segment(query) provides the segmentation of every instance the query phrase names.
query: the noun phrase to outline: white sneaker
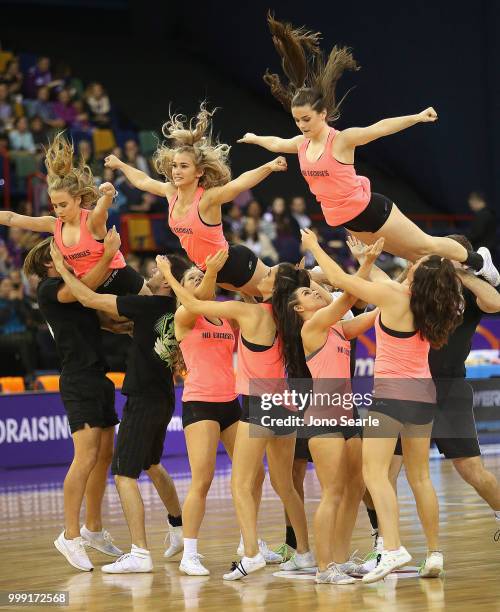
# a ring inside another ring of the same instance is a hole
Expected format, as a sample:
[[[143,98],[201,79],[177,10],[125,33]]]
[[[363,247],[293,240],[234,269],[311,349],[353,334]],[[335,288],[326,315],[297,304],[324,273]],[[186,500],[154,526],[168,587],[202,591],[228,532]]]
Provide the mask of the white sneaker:
[[[443,553],[435,551],[429,554],[424,562],[419,569],[419,576],[423,578],[427,578],[440,577],[444,572],[443,568],[444,564]]]
[[[383,549],[383,537],[378,535],[378,532],[372,533],[374,537],[374,546],[372,551],[365,556],[355,568],[343,568],[343,571],[351,575],[358,576],[363,576],[374,570],[380,560]]]
[[[87,529],[85,525],[83,525],[80,531],[81,536],[85,541],[87,545],[107,555],[119,557],[119,556],[123,555],[123,551],[121,550],[113,544],[113,539],[109,533],[109,532],[103,529],[99,532],[93,532]]]
[[[66,539],[64,529],[63,531],[54,542],[55,547],[61,554],[65,556],[68,562],[75,568],[85,571],[92,571],[94,568],[89,558],[85,549],[85,541],[81,536],[74,539]]]
[[[170,558],[183,551],[184,547],[182,526],[174,527],[169,524],[169,530],[165,538],[165,545],[168,544],[168,548],[165,550],[164,555],[165,558]]]
[[[259,551],[264,558],[267,564],[277,564],[283,562],[283,558],[279,553],[275,552],[270,549],[265,541],[259,539],[258,542]],[[237,549],[237,554],[241,557],[245,555],[243,541],[241,540],[239,545]]]
[[[231,571],[223,575],[223,580],[238,580],[266,566],[266,562],[262,554],[259,552],[254,558],[244,557],[239,561],[232,563]]]
[[[380,560],[376,567],[370,572],[364,575],[362,579],[363,583],[371,583],[382,579],[396,569],[408,563],[412,558],[406,549],[402,545],[398,550],[392,551],[384,550],[381,555]]]
[[[188,575],[195,576],[205,576],[210,574],[209,570],[205,567],[203,565],[200,560],[204,556],[198,553],[193,554],[189,555],[184,554],[180,563],[179,568],[180,571]]]
[[[345,563],[336,564],[339,570],[345,574],[354,575],[358,574],[358,568],[366,561],[356,556],[357,550],[355,550],[351,555],[349,559]]]
[[[483,259],[483,267],[477,272],[475,272],[476,275],[481,276],[489,283],[494,287],[497,287],[500,283],[500,274],[498,270],[493,263],[492,259],[491,254],[488,248],[484,247],[480,247],[476,252],[481,255]]]
[[[356,582],[356,579],[348,575],[342,571],[338,565],[334,563],[330,563],[327,568],[324,572],[317,571],[315,578],[315,583],[326,583],[343,585],[344,584],[352,584]]]
[[[311,550],[306,553],[300,554],[298,553],[294,554],[289,560],[285,562],[280,564],[280,571],[292,571],[310,568],[315,568],[317,564],[314,555]]]
[[[102,566],[101,570],[106,573],[114,574],[137,573],[144,573],[151,572],[153,568],[153,565],[150,553],[136,552],[132,553],[127,553],[118,558],[115,562]]]

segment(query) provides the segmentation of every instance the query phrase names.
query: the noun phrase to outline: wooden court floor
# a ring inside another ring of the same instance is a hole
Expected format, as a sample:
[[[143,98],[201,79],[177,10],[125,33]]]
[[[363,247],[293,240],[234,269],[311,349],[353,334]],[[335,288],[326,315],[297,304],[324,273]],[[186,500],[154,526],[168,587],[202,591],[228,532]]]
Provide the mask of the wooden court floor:
[[[221,578],[234,558],[239,536],[230,495],[228,471],[217,474],[208,500],[206,517],[202,529],[199,548],[211,573],[210,577],[189,577],[178,573],[178,562],[163,562],[165,515],[149,481],[141,483],[146,508],[149,544],[155,564],[154,573],[129,575],[104,575],[99,568],[110,559],[92,549],[90,556],[96,568],[92,573],[78,572],[68,565],[52,544],[62,525],[62,492],[60,488],[14,491],[0,494],[0,531],[1,555],[0,590],[69,591],[70,605],[65,609],[90,611],[203,610],[231,612],[241,610],[291,611],[295,610],[386,611],[427,610],[437,612],[455,610],[480,612],[500,611],[500,526],[485,503],[457,475],[448,461],[432,460],[432,476],[440,500],[442,545],[445,555],[446,575],[444,579],[423,580],[410,573],[394,575],[381,582],[370,585],[359,584],[342,586],[318,585],[308,579],[273,577],[276,567],[271,566],[241,581],[227,583]],[[410,491],[403,474],[399,482],[402,540],[414,558],[411,565],[418,565],[426,551]],[[284,529],[281,506],[266,479],[259,521],[261,535],[274,547],[282,542]],[[121,548],[128,550],[129,538],[114,485],[109,484],[104,505],[105,524]],[[367,514],[360,509],[353,544],[363,554],[369,551],[371,543]],[[319,486],[313,472],[309,471],[306,478],[306,506],[310,520],[319,496]],[[500,476],[500,455],[491,455],[484,458],[490,470]],[[180,497],[184,498],[190,478],[185,474],[176,478]]]

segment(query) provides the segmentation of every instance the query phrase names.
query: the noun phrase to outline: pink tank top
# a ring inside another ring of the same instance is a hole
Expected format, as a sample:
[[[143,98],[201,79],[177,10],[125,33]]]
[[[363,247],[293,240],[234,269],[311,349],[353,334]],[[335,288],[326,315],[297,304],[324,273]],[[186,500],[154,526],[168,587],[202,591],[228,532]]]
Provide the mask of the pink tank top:
[[[351,346],[349,341],[344,337],[342,327],[339,323],[330,327],[326,343],[318,350],[306,358],[307,365],[311,373],[313,379],[332,379],[336,378],[341,379],[350,379],[350,356]]]
[[[63,244],[62,233],[63,222],[57,217],[54,235],[55,242],[68,264],[73,268],[75,275],[79,278],[83,276],[93,268],[102,257],[104,250],[104,245],[92,236],[87,226],[87,220],[91,211],[86,209],[81,209],[80,218],[80,237],[78,242],[75,246],[68,247]],[[115,255],[110,264],[110,269],[120,269],[125,267],[126,263],[122,254],[119,250]]]
[[[205,188],[199,187],[195,193],[193,202],[185,216],[180,219],[174,219],[173,214],[174,208],[178,198],[178,193],[174,196],[169,207],[168,224],[173,233],[177,235],[183,248],[192,262],[203,271],[206,268],[205,261],[208,255],[214,255],[220,250],[228,250],[229,246],[223,234],[222,223],[214,225],[207,224],[201,219],[199,211],[199,203]]]
[[[382,325],[380,313],[375,320],[376,344],[376,355],[374,368],[375,388],[375,395],[381,397],[435,403],[435,389],[428,362],[428,356],[430,345],[428,341],[422,338],[418,332],[408,336],[405,332],[393,332]]]
[[[180,343],[181,349],[187,369],[187,376],[185,380],[182,401],[230,402],[237,397],[235,386],[235,376],[233,368],[233,356],[235,337],[233,330],[227,320],[221,319],[223,325],[216,325],[210,322],[203,316],[198,316],[194,328],[188,333]]]
[[[258,395],[261,393],[278,393],[284,390],[282,382],[285,378],[285,370],[280,339],[277,334],[272,345],[264,350],[254,350],[248,347],[249,343],[243,340],[241,333],[240,332],[237,351],[238,361],[236,377],[236,389],[238,393],[246,395]],[[266,383],[250,384],[252,380],[273,379],[269,386]],[[272,315],[272,305],[267,303],[263,303],[259,305]]]
[[[347,164],[337,161],[332,154],[332,146],[333,140],[338,132],[334,128],[330,128],[330,132],[323,152],[317,161],[311,162],[307,160],[306,153],[310,140],[306,138],[298,150],[298,155],[301,172],[311,191],[316,197],[321,206],[325,219],[329,225],[334,226],[342,225],[358,216],[367,206],[371,198],[370,182],[367,177],[357,175],[353,164]]]

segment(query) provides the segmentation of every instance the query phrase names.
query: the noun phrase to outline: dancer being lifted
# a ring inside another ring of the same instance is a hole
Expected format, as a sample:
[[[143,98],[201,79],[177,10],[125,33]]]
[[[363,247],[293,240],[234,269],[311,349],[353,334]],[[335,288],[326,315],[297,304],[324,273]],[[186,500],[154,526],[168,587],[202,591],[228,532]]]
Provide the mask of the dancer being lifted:
[[[245,245],[229,245],[223,233],[221,207],[235,198],[241,193],[255,186],[273,172],[287,170],[286,159],[280,157],[253,170],[246,172],[232,181],[228,162],[229,146],[213,140],[210,132],[211,112],[202,104],[197,116],[186,128],[184,117],[175,114],[163,127],[163,134],[170,142],[159,147],[154,156],[156,171],[167,178],[167,182],[154,180],[145,173],[126,164],[113,155],[106,157],[105,164],[109,168],[121,170],[132,184],[139,189],[167,198],[169,206],[168,215],[168,224],[173,233],[177,235],[189,258],[204,272],[206,256],[213,256],[220,250],[228,251],[228,259],[218,274],[217,283],[227,289],[241,291],[250,295],[260,295],[256,286],[270,269]]]
[[[500,282],[500,277],[494,268],[489,250],[483,246],[477,252],[467,251],[463,246],[448,238],[429,236],[406,217],[392,201],[383,195],[371,192],[369,178],[357,175],[353,164],[356,147],[403,130],[419,123],[437,121],[437,112],[430,107],[417,114],[385,119],[365,128],[353,127],[341,131],[330,126],[339,118],[341,101],[336,102],[336,86],[345,70],[359,70],[358,66],[349,49],[335,46],[326,60],[319,47],[319,33],[314,33],[276,20],[269,14],[268,22],[275,46],[282,60],[282,66],[289,83],[283,84],[278,75],[266,72],[264,79],[269,86],[273,95],[293,117],[302,135],[289,139],[247,133],[238,142],[256,144],[274,152],[298,154],[301,172],[320,205],[327,223],[332,226],[343,226],[366,244],[372,244],[380,237],[385,238],[385,250],[414,262],[426,255],[437,254],[466,264],[496,287]]]

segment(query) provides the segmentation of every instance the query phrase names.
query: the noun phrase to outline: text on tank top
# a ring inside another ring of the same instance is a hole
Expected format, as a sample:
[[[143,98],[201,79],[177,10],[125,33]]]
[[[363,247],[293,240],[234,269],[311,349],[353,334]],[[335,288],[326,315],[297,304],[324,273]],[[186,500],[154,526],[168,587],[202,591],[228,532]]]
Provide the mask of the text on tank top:
[[[353,164],[347,164],[340,162],[333,157],[332,150],[332,143],[338,131],[330,127],[330,132],[323,152],[317,160],[312,162],[307,159],[307,151],[310,141],[306,138],[299,148],[298,155],[301,172],[311,191],[321,205],[323,213],[328,224],[332,226],[342,225],[358,216],[368,205],[371,195],[370,182],[367,177],[357,175]]]
[[[104,250],[104,245],[93,237],[87,226],[88,217],[91,211],[86,209],[81,209],[80,216],[80,238],[76,245],[69,247],[64,245],[62,235],[63,222],[57,217],[56,222],[54,236],[55,241],[64,258],[73,269],[76,276],[80,278],[92,269],[102,257]],[[120,269],[125,267],[126,263],[122,253],[118,251],[113,258],[109,266],[110,269]]]
[[[185,251],[189,258],[196,266],[202,270],[206,269],[205,261],[208,255],[214,255],[220,250],[228,250],[229,246],[227,241],[224,236],[223,232],[222,223],[211,225],[205,223],[201,218],[199,210],[199,204],[205,190],[199,186],[195,193],[193,201],[186,214],[179,219],[174,219],[173,214],[176,203],[178,199],[178,194],[175,194],[169,206],[168,223],[171,230],[179,239],[182,247]]]
[[[280,337],[276,334],[273,344],[266,348],[262,347],[258,350],[252,350],[246,346],[240,331],[237,351],[238,359],[236,379],[236,391],[245,395],[257,395],[268,392],[278,392],[277,389],[282,389],[282,383],[273,381],[283,381],[285,377],[285,370]],[[265,309],[272,315],[272,305],[267,303],[262,303],[258,305]],[[272,381],[269,386],[264,382],[267,378]]]
[[[219,319],[223,322],[220,326],[210,322],[203,316],[199,316],[192,330],[179,343],[187,370],[187,376],[185,380],[182,399],[187,401],[226,402],[234,400],[237,396],[235,388],[235,375],[233,367],[233,358],[235,339],[235,335],[227,319]]]

